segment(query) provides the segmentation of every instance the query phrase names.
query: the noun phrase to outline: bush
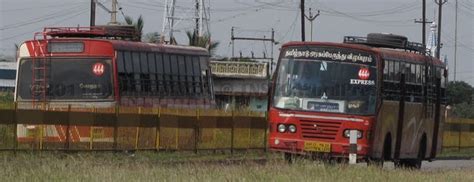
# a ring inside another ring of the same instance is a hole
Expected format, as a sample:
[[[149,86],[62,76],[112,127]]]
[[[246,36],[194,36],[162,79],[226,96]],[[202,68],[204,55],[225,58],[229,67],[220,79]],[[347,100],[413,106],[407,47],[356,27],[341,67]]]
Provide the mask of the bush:
[[[474,119],[474,105],[468,104],[467,102],[463,102],[463,103],[455,105],[453,108],[452,113],[454,117],[461,118]]]
[[[13,97],[13,93],[9,92],[5,93],[0,93],[0,102],[13,102],[14,98]]]

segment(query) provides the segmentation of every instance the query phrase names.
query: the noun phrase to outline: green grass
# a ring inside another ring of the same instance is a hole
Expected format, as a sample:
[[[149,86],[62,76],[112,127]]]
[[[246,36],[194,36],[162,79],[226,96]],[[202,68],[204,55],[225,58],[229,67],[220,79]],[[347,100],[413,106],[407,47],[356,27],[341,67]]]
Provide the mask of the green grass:
[[[305,160],[297,161],[294,165],[289,165],[282,160],[280,155],[270,155],[269,161],[265,164],[257,164],[249,161],[238,164],[212,163],[201,162],[209,160],[244,158],[248,159],[263,157],[257,153],[250,154],[240,153],[234,156],[227,154],[215,154],[169,153],[163,153],[143,152],[137,153],[133,156],[120,153],[78,153],[74,154],[37,152],[38,153],[22,153],[2,152],[0,156],[0,181],[402,181],[474,181],[474,172],[467,170],[427,171],[393,170],[385,170],[363,166],[331,165]],[[188,161],[175,163],[177,161]]]
[[[456,148],[443,148],[443,150],[440,155],[436,156],[439,157],[461,157],[474,158],[474,148],[460,148],[462,149]]]
[[[13,94],[11,93],[4,93],[0,92],[0,109],[6,109],[13,108],[13,103],[14,99],[13,98]]]

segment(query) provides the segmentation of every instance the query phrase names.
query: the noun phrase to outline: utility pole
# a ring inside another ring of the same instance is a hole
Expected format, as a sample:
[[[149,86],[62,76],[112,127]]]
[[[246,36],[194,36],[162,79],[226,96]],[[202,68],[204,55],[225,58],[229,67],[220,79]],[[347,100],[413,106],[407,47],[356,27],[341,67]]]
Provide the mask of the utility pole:
[[[440,59],[441,40],[441,36],[442,16],[442,6],[448,1],[446,0],[435,0],[435,3],[438,4],[438,38],[437,47],[436,58]]]
[[[234,31],[234,27],[231,28],[232,55],[231,60],[236,60],[244,58],[247,58],[257,60],[269,60],[268,71],[269,76],[272,73],[273,69],[273,61],[274,63],[273,53],[274,45],[278,44],[275,40],[275,32],[273,28],[271,30],[271,38],[266,38],[266,36],[263,36],[263,38],[255,37],[236,37]],[[235,46],[235,40],[248,41],[255,41],[270,42],[271,44],[271,56],[269,57],[268,58],[264,52],[263,57],[255,57],[252,50],[251,55],[251,57],[243,57],[241,52],[239,57],[235,57],[235,52],[234,54]]]
[[[415,20],[415,23],[421,23],[422,27],[422,43],[425,48],[426,48],[426,24],[428,24],[432,23],[431,21],[427,21],[426,18],[426,0],[423,0],[422,3],[422,19],[420,20]]]
[[[195,10],[196,8],[195,13],[196,18],[195,23],[195,35],[199,35],[200,25],[200,7],[199,3],[200,5],[199,1],[201,0],[195,0],[196,5],[195,6]]]
[[[94,13],[94,25],[95,23],[95,8],[97,4],[103,9],[109,13],[110,13],[111,17],[111,19],[109,23],[107,24],[112,25],[116,25],[120,24],[118,23],[116,18],[117,12],[117,0],[112,0],[112,10],[109,9],[103,4],[102,3],[95,0],[91,0],[94,2],[94,5],[90,5],[94,7],[90,9],[93,9]],[[91,20],[91,25],[92,23],[92,18]],[[92,10],[91,11],[92,13]]]
[[[232,51],[232,59],[235,57],[234,52],[235,41],[234,36],[234,28],[232,25],[231,32],[231,37]]]
[[[91,28],[93,26],[95,26],[95,22],[96,10],[96,5],[95,0],[91,0],[91,4],[90,7],[91,5],[90,18],[90,24]]]
[[[313,16],[312,13],[311,8],[309,8],[309,17],[305,15],[305,16],[311,23],[311,29],[310,36],[311,34],[310,40],[313,41],[313,21],[320,15],[320,11],[318,10],[317,14]]]
[[[304,43],[305,39],[305,1],[303,0],[300,1],[301,21],[301,32],[302,40]]]
[[[457,64],[457,35],[458,31],[457,33],[458,23],[458,0],[455,0],[455,36],[454,40],[455,38],[454,55],[454,75],[453,80],[456,81],[456,76],[457,72],[456,74],[457,67],[456,62]]]
[[[117,0],[112,0],[112,7],[111,16],[111,20],[110,24],[115,25],[117,25],[117,23],[118,25],[116,16],[117,14]]]

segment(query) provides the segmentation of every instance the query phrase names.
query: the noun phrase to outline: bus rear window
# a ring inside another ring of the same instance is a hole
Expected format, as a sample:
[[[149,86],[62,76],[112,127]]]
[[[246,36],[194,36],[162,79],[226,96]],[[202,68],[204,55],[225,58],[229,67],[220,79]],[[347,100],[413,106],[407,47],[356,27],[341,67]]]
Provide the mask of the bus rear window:
[[[46,99],[51,100],[99,99],[112,99],[113,92],[111,60],[107,59],[77,59],[55,58],[51,58],[46,60],[46,69],[44,69],[40,62],[45,60],[36,59],[35,62],[37,66],[34,70],[32,67],[32,59],[27,59],[21,60],[19,69],[18,94],[18,99],[42,99],[41,92],[34,92],[34,87],[42,87],[43,83],[42,79],[46,78]],[[46,72],[46,77],[41,74],[42,70]],[[35,77],[33,76],[33,72],[36,72]]]

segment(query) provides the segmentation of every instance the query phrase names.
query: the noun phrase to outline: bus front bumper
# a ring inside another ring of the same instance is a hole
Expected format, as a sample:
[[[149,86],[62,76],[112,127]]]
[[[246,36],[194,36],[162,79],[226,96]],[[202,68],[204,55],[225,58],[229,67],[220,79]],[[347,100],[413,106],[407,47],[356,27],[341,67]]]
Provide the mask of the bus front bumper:
[[[335,142],[320,141],[308,140],[292,139],[277,137],[271,137],[269,141],[269,149],[272,151],[288,153],[306,155],[314,155],[333,158],[349,158],[350,148],[349,143]],[[366,159],[368,155],[369,151],[369,145],[361,143],[357,145],[357,159]],[[326,145],[330,145],[330,150],[321,151],[313,150],[308,150],[308,148],[305,148],[305,142],[310,143],[321,143]]]

